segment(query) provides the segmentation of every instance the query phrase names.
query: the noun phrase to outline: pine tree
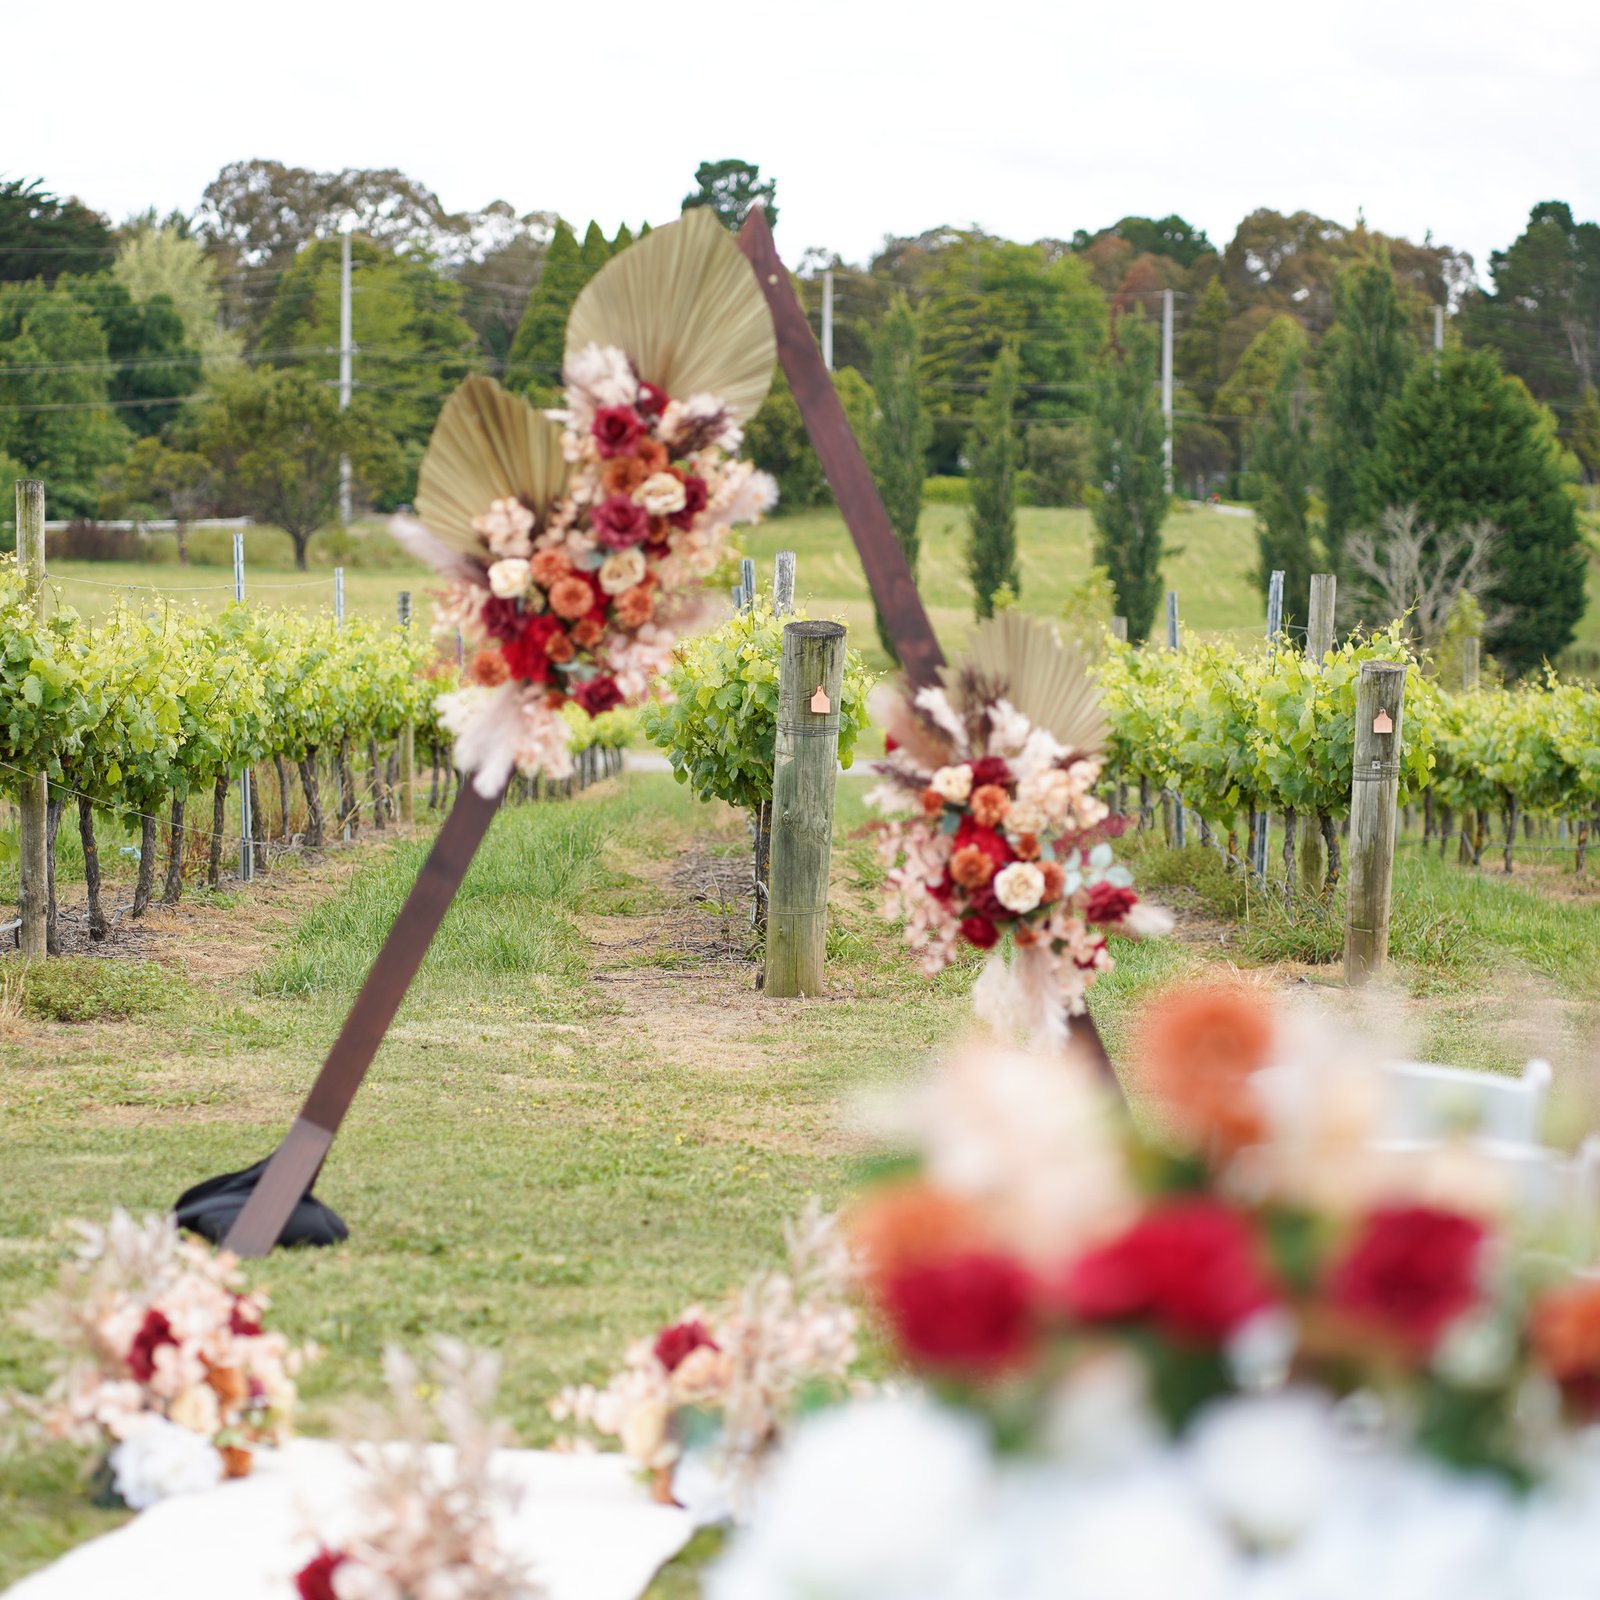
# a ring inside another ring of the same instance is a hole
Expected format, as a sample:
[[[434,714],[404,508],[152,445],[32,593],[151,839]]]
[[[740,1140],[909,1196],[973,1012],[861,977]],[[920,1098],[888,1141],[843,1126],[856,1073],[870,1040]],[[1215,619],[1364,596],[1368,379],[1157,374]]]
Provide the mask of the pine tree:
[[[587,277],[591,277],[610,260],[611,247],[597,222],[591,221],[583,239],[580,255]]]
[[[610,255],[615,256],[634,242],[634,237],[626,221],[620,223],[616,234],[612,240],[609,247]]]
[[[1322,482],[1325,512],[1323,537],[1332,571],[1338,572],[1345,536],[1384,508],[1381,497],[1375,501],[1369,492],[1367,473],[1384,405],[1400,393],[1415,359],[1415,346],[1387,251],[1381,247],[1373,256],[1347,269],[1336,288],[1337,318],[1322,344]]]
[[[1501,531],[1494,559],[1496,582],[1486,598],[1509,611],[1509,618],[1491,633],[1485,644],[1513,672],[1524,672],[1557,655],[1571,640],[1585,608],[1585,553],[1550,413],[1533,400],[1520,380],[1503,374],[1493,351],[1456,349],[1418,366],[1379,421],[1368,477],[1372,502],[1380,507],[1410,507],[1442,533],[1484,518]]]
[[[1298,344],[1285,351],[1271,392],[1265,417],[1257,426],[1252,441],[1251,467],[1260,484],[1256,504],[1259,565],[1253,577],[1265,596],[1273,570],[1285,573],[1283,625],[1304,617],[1303,609],[1314,565],[1309,510],[1313,444],[1304,380],[1304,358]]]
[[[1157,389],[1158,336],[1137,313],[1118,319],[1115,344],[1105,352],[1098,371],[1094,439],[1095,478],[1100,486],[1093,505],[1095,562],[1108,570],[1132,642],[1145,640],[1154,621],[1161,591],[1162,525],[1168,509],[1163,460],[1164,429]]]
[[[876,404],[876,417],[871,442],[877,486],[914,581],[917,573],[919,550],[918,531],[927,453],[932,437],[932,425],[923,403],[920,380],[921,336],[917,315],[905,295],[897,293],[872,339],[872,386]],[[899,660],[881,612],[875,612],[879,637],[892,662]]]
[[[977,617],[992,616],[998,591],[1008,590],[1013,597],[1020,587],[1016,547],[1015,489],[1020,453],[1014,414],[1020,382],[1020,361],[1013,346],[1005,345],[994,362],[986,392],[976,408],[972,434],[972,462],[970,474],[970,534],[967,559]]]
[[[560,370],[564,356],[566,323],[574,300],[588,278],[576,237],[569,224],[560,220],[546,252],[539,279],[534,286],[506,359],[505,386],[528,394],[542,403],[554,403],[560,388]]]

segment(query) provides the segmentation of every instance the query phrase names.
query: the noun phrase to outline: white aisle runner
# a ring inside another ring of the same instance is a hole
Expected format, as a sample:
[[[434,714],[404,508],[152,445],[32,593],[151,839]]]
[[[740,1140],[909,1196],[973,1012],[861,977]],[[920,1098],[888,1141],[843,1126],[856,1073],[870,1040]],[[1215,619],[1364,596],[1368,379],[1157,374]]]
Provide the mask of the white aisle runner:
[[[84,1545],[5,1591],[11,1600],[295,1600],[294,1575],[318,1550],[318,1533],[335,1545],[350,1522],[350,1498],[360,1474],[342,1446],[304,1438],[263,1456],[252,1476],[209,1491],[166,1500],[112,1533]],[[528,1559],[549,1600],[638,1600],[659,1567],[683,1548],[694,1528],[688,1513],[652,1503],[627,1459],[616,1454],[575,1455],[505,1450],[496,1457],[499,1474],[524,1492],[515,1513],[497,1518],[504,1547]]]

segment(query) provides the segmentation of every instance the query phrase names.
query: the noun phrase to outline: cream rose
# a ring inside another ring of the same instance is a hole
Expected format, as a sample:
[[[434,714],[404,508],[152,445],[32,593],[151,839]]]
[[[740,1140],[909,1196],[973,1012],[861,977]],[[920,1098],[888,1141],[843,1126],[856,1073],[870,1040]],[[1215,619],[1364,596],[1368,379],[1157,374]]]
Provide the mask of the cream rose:
[[[686,494],[682,480],[672,473],[663,471],[650,475],[634,493],[633,500],[653,516],[669,516],[683,509],[686,502]]]
[[[1044,875],[1037,865],[1027,862],[1012,862],[994,877],[993,886],[996,897],[1006,909],[1020,915],[1030,912],[1038,907],[1044,895]]]
[[[973,785],[973,775],[971,766],[964,764],[955,766],[948,766],[937,769],[931,778],[931,787],[944,799],[955,804],[964,804],[969,799]]]
[[[607,595],[618,595],[636,586],[646,576],[646,561],[643,553],[637,546],[610,554],[599,568],[598,577],[601,588]]]
[[[209,1386],[198,1385],[183,1392],[168,1406],[168,1417],[170,1421],[194,1433],[209,1437],[219,1428],[220,1420],[217,1396]]]
[[[491,592],[497,597],[504,599],[514,599],[526,593],[531,582],[531,565],[528,559],[510,558],[497,561],[488,570],[488,579]]]

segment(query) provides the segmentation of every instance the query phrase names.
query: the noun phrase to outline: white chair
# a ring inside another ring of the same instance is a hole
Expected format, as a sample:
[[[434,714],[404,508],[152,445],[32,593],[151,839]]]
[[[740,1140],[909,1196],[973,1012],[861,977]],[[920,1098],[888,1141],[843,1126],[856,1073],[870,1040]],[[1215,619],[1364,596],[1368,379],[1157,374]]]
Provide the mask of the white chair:
[[[1547,1060],[1532,1059],[1519,1077],[1406,1061],[1383,1063],[1390,1084],[1382,1137],[1386,1141],[1427,1142],[1467,1134],[1492,1143],[1538,1145],[1553,1072]]]

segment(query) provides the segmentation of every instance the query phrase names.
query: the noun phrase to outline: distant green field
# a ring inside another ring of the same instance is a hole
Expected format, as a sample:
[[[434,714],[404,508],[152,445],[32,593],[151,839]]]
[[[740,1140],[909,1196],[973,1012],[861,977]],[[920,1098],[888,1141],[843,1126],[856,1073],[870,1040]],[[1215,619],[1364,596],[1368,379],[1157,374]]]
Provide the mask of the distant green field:
[[[393,617],[397,592],[409,588],[421,613],[433,576],[392,544],[378,522],[313,540],[310,573],[295,572],[288,538],[272,527],[246,530],[246,597],[257,602],[332,614],[334,565],[345,565],[348,614]],[[1182,506],[1172,511],[1163,530],[1171,552],[1164,563],[1164,583],[1178,592],[1184,627],[1209,635],[1257,635],[1264,626],[1264,601],[1249,576],[1257,557],[1253,518],[1232,512]],[[797,552],[797,593],[816,615],[836,615],[850,625],[853,641],[877,668],[887,664],[878,645],[865,580],[841,517],[831,508],[780,516],[744,534],[744,545],[768,583],[772,556],[782,548]],[[178,567],[169,535],[157,542],[158,560],[146,563],[51,561],[62,600],[90,617],[104,611],[116,595],[162,594],[215,611],[232,598],[231,536],[222,530],[200,530],[191,538],[192,564]],[[1053,615],[1090,564],[1091,516],[1083,509],[1025,508],[1018,512],[1022,609]],[[929,505],[922,514],[919,585],[937,631],[952,646],[972,621],[971,589],[965,575],[966,512],[958,507]],[[1591,560],[1588,581],[1590,604],[1575,641],[1580,648],[1600,649],[1600,565]]]

